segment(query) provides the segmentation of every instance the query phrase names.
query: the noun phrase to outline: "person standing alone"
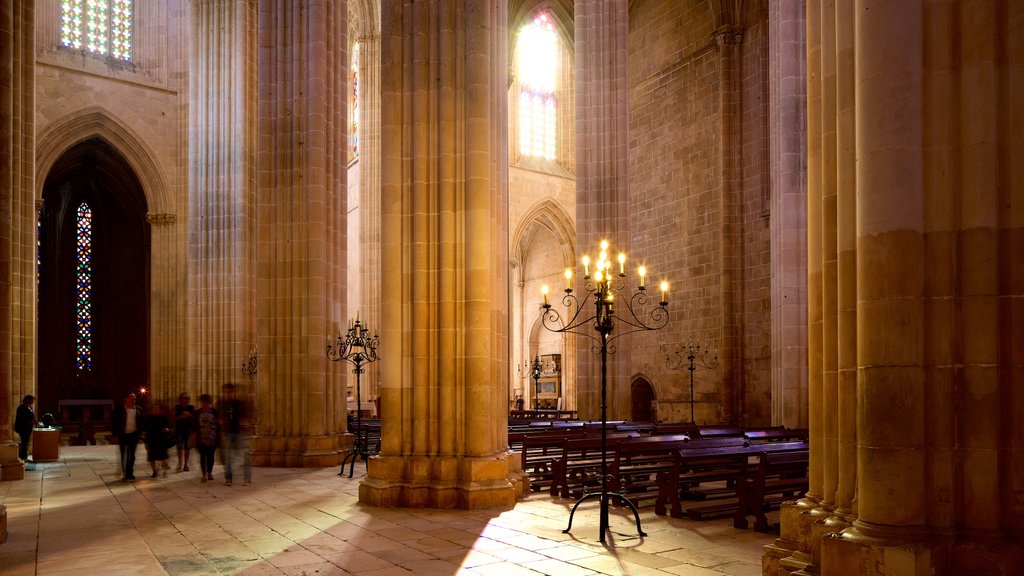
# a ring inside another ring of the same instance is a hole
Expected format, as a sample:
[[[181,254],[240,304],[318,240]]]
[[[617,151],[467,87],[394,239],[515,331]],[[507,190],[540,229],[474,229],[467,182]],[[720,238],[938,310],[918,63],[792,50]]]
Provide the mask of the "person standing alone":
[[[34,410],[33,412],[34,396],[30,395],[26,395],[23,399],[22,404],[17,408],[14,429],[18,433],[20,438],[19,447],[19,458],[24,461],[28,461],[28,447],[35,421]]]
[[[135,455],[140,435],[143,429],[144,417],[140,407],[136,406],[136,395],[130,391],[125,397],[123,405],[114,410],[112,417],[112,433],[118,440],[123,479],[127,481],[135,479],[134,473]]]

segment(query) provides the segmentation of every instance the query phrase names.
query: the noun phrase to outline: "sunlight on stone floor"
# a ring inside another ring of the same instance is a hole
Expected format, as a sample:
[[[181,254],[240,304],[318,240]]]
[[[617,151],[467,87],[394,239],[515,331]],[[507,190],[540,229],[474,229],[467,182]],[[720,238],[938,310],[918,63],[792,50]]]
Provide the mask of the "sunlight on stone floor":
[[[0,575],[217,575],[433,575],[466,574],[506,576],[524,574],[580,575],[599,574],[714,576],[760,576],[761,547],[775,536],[734,529],[729,519],[699,522],[657,517],[649,507],[640,512],[647,538],[637,538],[632,516],[613,511],[612,536],[606,546],[597,542],[597,506],[586,503],[575,513],[572,534],[562,534],[572,502],[534,493],[513,508],[472,511],[373,508],[359,504],[356,495],[365,467],[357,464],[355,478],[339,477],[336,469],[256,468],[253,485],[224,486],[219,463],[214,470],[215,482],[200,483],[197,471],[150,480],[141,446],[135,483],[124,483],[117,479],[115,446],[62,447],[62,460],[27,470],[24,481],[0,483],[0,497],[8,509],[9,540],[0,546]]]

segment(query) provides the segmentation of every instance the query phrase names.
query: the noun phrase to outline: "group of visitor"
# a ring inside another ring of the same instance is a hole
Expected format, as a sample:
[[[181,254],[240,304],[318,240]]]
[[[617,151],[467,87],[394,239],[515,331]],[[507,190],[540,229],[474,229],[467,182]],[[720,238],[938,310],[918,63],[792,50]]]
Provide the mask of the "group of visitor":
[[[192,445],[194,444],[199,454],[201,482],[212,481],[216,450],[223,440],[222,452],[224,483],[232,486],[234,466],[242,465],[245,484],[250,484],[252,479],[247,440],[242,434],[242,423],[245,417],[243,403],[235,397],[235,385],[225,384],[223,400],[218,409],[214,408],[211,396],[205,393],[200,396],[198,410],[192,403],[188,393],[182,393],[174,410],[172,423],[159,404],[154,404],[146,417],[133,392],[126,395],[122,406],[116,408],[112,416],[112,434],[118,440],[120,460],[120,474],[124,481],[134,480],[135,454],[140,438],[144,438],[147,456],[152,472],[151,478],[157,478],[161,470],[165,478],[169,469],[169,449],[175,446],[177,453],[177,472],[188,472]]]

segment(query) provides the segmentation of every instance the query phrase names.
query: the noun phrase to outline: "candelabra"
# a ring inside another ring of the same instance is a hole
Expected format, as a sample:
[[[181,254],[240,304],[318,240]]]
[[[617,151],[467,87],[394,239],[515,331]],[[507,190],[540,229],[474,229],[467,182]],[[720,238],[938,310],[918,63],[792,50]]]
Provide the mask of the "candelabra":
[[[694,409],[694,373],[698,364],[708,369],[715,369],[719,364],[717,352],[712,353],[712,357],[708,359],[709,351],[706,347],[702,350],[700,343],[694,341],[692,334],[686,347],[679,346],[673,354],[666,354],[666,367],[670,370],[677,371],[683,369],[689,370],[690,390],[691,423],[695,424]]]
[[[531,369],[531,375],[534,381],[534,410],[539,410],[539,398],[538,394],[539,390],[539,380],[542,374],[542,369],[539,356],[535,356]]]
[[[257,356],[257,352],[255,348],[250,350],[248,360],[242,363],[241,368],[243,374],[251,376],[257,374],[257,364],[258,360]]]
[[[593,340],[592,353],[600,356],[601,365],[601,491],[583,494],[572,507],[567,528],[562,533],[568,533],[571,529],[574,515],[578,507],[588,499],[598,498],[600,502],[600,542],[604,543],[609,525],[609,500],[614,497],[630,508],[634,514],[638,535],[644,536],[637,508],[622,494],[608,492],[607,484],[607,358],[617,350],[612,342],[617,338],[639,331],[651,331],[663,328],[668,323],[667,297],[668,283],[661,282],[661,300],[656,307],[647,308],[649,298],[645,285],[646,269],[642,266],[638,268],[639,282],[637,291],[631,294],[626,292],[625,253],[618,254],[619,271],[617,275],[611,272],[612,263],[608,258],[608,241],[602,241],[593,276],[590,272],[590,259],[585,255],[581,260],[584,270],[582,298],[574,294],[572,267],[565,270],[566,285],[562,302],[565,309],[565,318],[548,303],[548,286],[543,286],[542,324],[547,330],[558,333],[572,333]],[[596,311],[590,316],[583,312],[591,298]],[[618,334],[612,335],[617,322],[625,326]],[[582,328],[591,323],[598,337]],[[624,312],[615,308],[616,299],[621,301]]]
[[[351,460],[349,477],[353,477],[355,461],[360,458],[365,462],[368,462],[369,455],[367,431],[363,427],[361,423],[361,375],[364,371],[363,365],[379,360],[377,349],[379,344],[379,337],[375,335],[371,337],[369,329],[357,317],[344,336],[338,335],[334,341],[328,336],[327,355],[330,361],[346,361],[354,366],[353,372],[356,376],[356,407],[357,433],[353,447],[342,461],[339,475],[343,475],[345,464]]]

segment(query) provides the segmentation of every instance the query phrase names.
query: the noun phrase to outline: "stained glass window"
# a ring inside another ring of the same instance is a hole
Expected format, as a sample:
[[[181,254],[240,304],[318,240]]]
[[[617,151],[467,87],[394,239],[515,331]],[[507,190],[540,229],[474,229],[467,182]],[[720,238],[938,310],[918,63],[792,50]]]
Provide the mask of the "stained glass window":
[[[535,17],[533,21],[522,28],[519,33],[517,71],[520,83],[519,120],[519,146],[521,155],[554,159],[556,151],[556,115],[557,103],[555,92],[557,85],[558,67],[560,55],[559,42],[551,17],[542,13]]]
[[[76,243],[76,358],[77,368],[84,371],[91,370],[92,332],[92,282],[92,210],[86,202],[82,202],[77,208]]]
[[[360,43],[355,43],[352,50],[351,67],[351,74],[350,74],[352,90],[351,95],[351,116],[350,114],[351,128],[350,134],[353,156],[359,156],[359,136],[358,132],[359,122],[359,82],[358,71],[359,67]]]
[[[133,0],[61,0],[61,45],[68,48],[83,49],[96,54],[105,55],[109,54],[115,58],[127,61],[131,60]]]

